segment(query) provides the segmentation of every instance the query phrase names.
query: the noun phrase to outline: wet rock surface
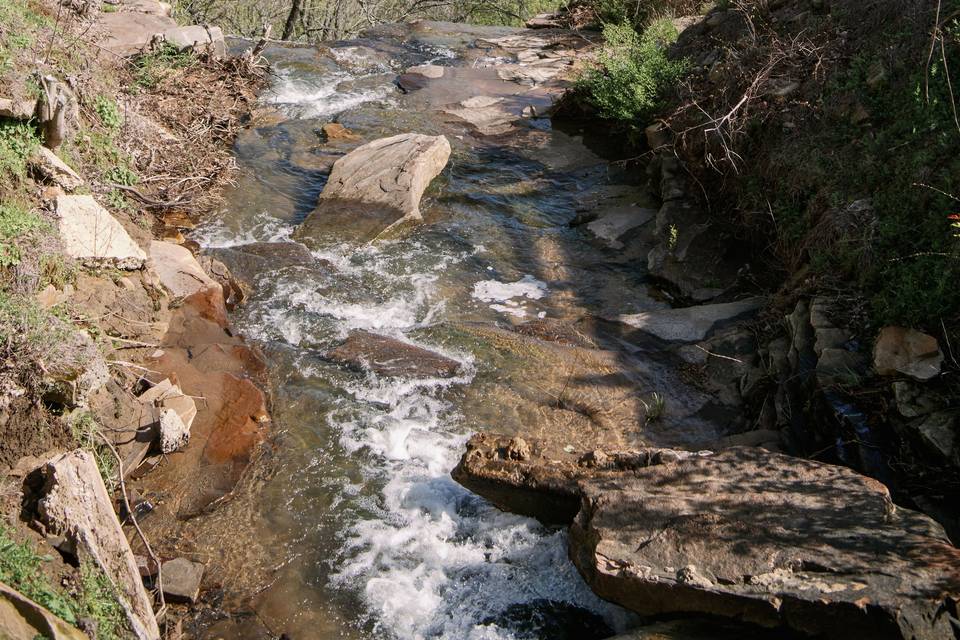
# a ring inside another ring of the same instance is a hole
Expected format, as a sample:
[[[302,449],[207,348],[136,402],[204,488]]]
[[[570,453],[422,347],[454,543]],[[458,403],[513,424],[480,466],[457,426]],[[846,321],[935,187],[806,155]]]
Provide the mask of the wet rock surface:
[[[583,481],[583,506],[571,529],[571,557],[596,593],[645,615],[686,612],[700,612],[733,617],[771,627],[782,626],[828,637],[945,638],[952,633],[947,612],[955,610],[960,581],[960,552],[949,543],[941,527],[924,515],[894,506],[884,485],[847,469],[770,453],[759,449],[734,448],[712,455],[638,469],[618,477]]]
[[[392,338],[364,331],[357,331],[352,333],[345,342],[338,347],[323,354],[324,358],[347,366],[356,370],[369,370],[384,376],[401,376],[417,378],[426,378],[433,377],[446,378],[454,376],[459,372],[460,366],[459,362],[423,348]]]

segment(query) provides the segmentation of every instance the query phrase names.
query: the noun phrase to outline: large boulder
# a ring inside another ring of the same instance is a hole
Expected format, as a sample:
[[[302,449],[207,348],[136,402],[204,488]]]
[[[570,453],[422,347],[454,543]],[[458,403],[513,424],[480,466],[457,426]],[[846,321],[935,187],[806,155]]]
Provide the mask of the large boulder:
[[[218,290],[222,293],[222,287],[209,276],[189,249],[181,245],[159,241],[153,241],[150,248],[150,252],[154,268],[160,281],[169,292],[173,298],[185,298],[204,289],[213,289]]]
[[[919,640],[952,638],[950,616],[955,616],[960,595],[960,551],[950,544],[941,526],[924,515],[895,506],[883,484],[845,468],[774,454],[761,449],[732,448],[711,456],[695,456],[665,464],[637,468],[626,474],[581,482],[584,501],[570,532],[571,557],[597,595],[645,615],[700,613],[734,618],[770,627],[786,627],[828,638],[899,638]]]
[[[39,518],[49,533],[65,537],[74,548],[93,561],[113,583],[133,634],[139,640],[159,640],[160,634],[150,600],[144,588],[134,556],[114,511],[93,455],[89,451],[77,450],[62,454],[50,460],[41,468],[44,484],[38,506]]]
[[[457,374],[460,367],[459,362],[423,348],[392,338],[364,331],[353,331],[343,344],[327,352],[325,358],[357,370],[367,369],[384,376],[398,376],[418,378],[448,378]]]
[[[144,251],[130,236],[121,224],[90,195],[60,195],[56,202],[56,212],[60,239],[66,254],[90,266],[110,265],[120,269],[138,269],[142,267],[147,257]]]
[[[377,140],[359,147],[336,162],[316,208],[296,232],[297,239],[310,240],[328,233],[342,233],[344,229],[355,230],[360,237],[370,239],[403,222],[421,220],[419,203],[428,185],[445,167],[451,151],[450,144],[445,137],[410,133]]]

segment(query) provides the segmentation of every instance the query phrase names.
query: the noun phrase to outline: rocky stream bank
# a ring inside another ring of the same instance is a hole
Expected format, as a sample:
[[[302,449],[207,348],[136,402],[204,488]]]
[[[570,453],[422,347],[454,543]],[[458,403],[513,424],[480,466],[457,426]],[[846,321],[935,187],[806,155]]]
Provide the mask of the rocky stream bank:
[[[891,383],[907,442],[957,467],[956,418],[928,385],[948,364],[937,340],[908,328],[885,327],[868,354],[827,296],[782,300],[749,278],[751,263],[715,227],[681,158],[665,146],[662,127],[648,128],[648,156],[611,162],[623,147],[594,131],[595,123],[551,119],[577,70],[596,54],[598,35],[562,29],[562,16],[540,16],[527,30],[424,22],[380,27],[353,41],[316,48],[264,47],[275,73],[246,129],[222,122],[240,165],[223,203],[200,222],[164,205],[152,234],[102,206],[102,194],[77,193],[85,180],[49,151],[39,150],[37,189],[55,224],[63,252],[83,266],[72,284],[46,287],[37,297],[40,305],[75,304],[107,340],[71,328],[70,362],[45,363],[61,385],[45,401],[67,415],[91,414],[104,447],[66,451],[39,438],[3,450],[20,529],[69,563],[91,561],[111,579],[133,637],[248,638],[586,638],[851,637],[937,639],[957,637],[960,555],[944,528],[956,527],[949,506],[891,492],[866,418],[841,385],[852,370]],[[228,49],[216,29],[172,25],[163,4],[137,1],[99,16],[96,46],[126,57],[162,40],[218,58]],[[15,638],[84,636],[24,595],[3,587],[0,623]],[[106,486],[97,456],[114,455],[116,486]],[[824,441],[844,466],[809,458]],[[189,124],[164,144],[183,154]],[[24,413],[11,410],[5,433],[23,430]],[[126,115],[150,129],[150,111]]]

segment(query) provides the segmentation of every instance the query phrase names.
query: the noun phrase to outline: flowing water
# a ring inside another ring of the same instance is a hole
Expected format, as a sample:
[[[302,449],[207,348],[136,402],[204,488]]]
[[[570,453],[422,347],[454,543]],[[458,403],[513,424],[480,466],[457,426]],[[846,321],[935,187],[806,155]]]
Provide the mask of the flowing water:
[[[332,158],[359,145],[354,141],[321,142],[315,130],[334,118],[366,140],[408,131],[447,135],[454,149],[449,164],[423,200],[425,223],[401,237],[369,244],[342,238],[319,239],[312,265],[274,260],[253,269],[254,291],[233,317],[238,329],[264,349],[274,378],[272,413],[281,430],[274,462],[276,470],[260,494],[257,518],[272,555],[269,584],[256,600],[257,615],[271,628],[296,638],[602,638],[626,627],[631,616],[592,594],[567,558],[566,532],[500,511],[449,478],[471,431],[517,431],[562,412],[548,400],[564,383],[560,356],[537,357],[537,350],[503,349],[496,332],[535,319],[567,321],[664,307],[649,291],[636,256],[601,243],[581,227],[569,226],[583,198],[617,180],[618,171],[587,147],[582,136],[553,129],[549,120],[532,120],[513,136],[485,139],[396,90],[396,73],[411,64],[475,65],[486,53],[467,46],[478,34],[453,31],[416,37],[388,34],[359,43],[378,49],[274,49],[268,52],[275,73],[262,101],[280,114],[269,124],[251,127],[236,144],[240,175],[221,216],[208,223],[194,236],[209,252],[224,255],[254,241],[284,242],[315,205]],[[359,328],[428,348],[461,362],[460,374],[448,379],[389,378],[336,366],[319,356]],[[599,389],[598,402],[635,395],[635,387]]]

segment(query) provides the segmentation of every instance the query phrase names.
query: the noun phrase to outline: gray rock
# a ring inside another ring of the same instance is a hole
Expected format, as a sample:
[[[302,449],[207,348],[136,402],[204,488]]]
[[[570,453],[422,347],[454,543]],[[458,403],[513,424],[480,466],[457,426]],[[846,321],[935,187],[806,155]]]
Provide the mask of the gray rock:
[[[204,564],[193,562],[185,558],[178,558],[162,563],[161,572],[164,596],[171,602],[184,603],[194,603],[198,597],[204,571]]]
[[[91,395],[106,384],[110,379],[110,373],[105,358],[89,335],[84,331],[74,329],[66,323],[56,320],[55,329],[63,334],[60,340],[60,348],[50,353],[49,359],[45,364],[50,389],[46,395],[46,399],[74,407],[86,407]]]
[[[946,406],[944,400],[938,395],[927,391],[915,383],[905,380],[900,380],[893,383],[892,388],[899,413],[903,416],[909,418],[919,417],[933,412]]]
[[[119,222],[90,195],[60,195],[56,201],[56,212],[60,239],[66,254],[91,266],[101,266],[105,264],[121,269],[135,270],[142,267],[147,258],[146,253],[129,235]]]
[[[295,236],[299,239],[309,240],[325,234],[338,233],[353,229],[362,237],[371,239],[402,223],[422,220],[419,204],[423,194],[429,184],[445,167],[451,151],[450,145],[444,136],[432,136],[410,133],[377,140],[359,147],[336,162],[316,208],[296,231]]]
[[[960,468],[960,426],[957,413],[948,411],[940,411],[929,415],[911,425],[919,436],[927,450],[942,461]]]
[[[942,614],[960,594],[960,551],[951,545],[940,525],[924,515],[894,506],[884,485],[847,469],[748,448],[732,448],[716,454],[634,469],[628,474],[582,481],[583,505],[570,531],[571,557],[596,594],[645,616],[701,613],[729,617],[770,627],[785,627],[828,638],[894,638],[932,640],[952,637],[950,618]],[[696,566],[695,574],[678,575],[678,567]]]
[[[619,249],[624,247],[623,243],[619,239],[632,229],[645,225],[657,215],[657,210],[630,205],[615,207],[600,207],[596,213],[596,219],[586,225],[587,229],[600,238],[604,240],[614,248]]]
[[[36,100],[16,100],[5,98],[0,98],[0,117],[22,120],[27,120],[34,117],[37,108],[37,104]]]
[[[110,52],[120,56],[129,56],[137,54],[145,50],[152,41],[156,34],[160,34],[177,27],[176,22],[167,16],[137,12],[113,12],[98,14],[95,32],[98,37],[98,45]]]
[[[705,339],[708,334],[723,324],[738,319],[755,312],[762,307],[763,301],[757,297],[735,302],[671,309],[619,316],[618,321],[668,341],[683,342],[696,342]]]
[[[144,588],[134,556],[113,509],[112,504],[92,454],[82,449],[51,458],[41,469],[44,482],[38,507],[39,518],[49,533],[65,537],[97,565],[106,575],[117,589],[117,596],[124,610],[134,636],[139,640],[159,640],[160,632],[152,610],[151,602]]]
[[[83,178],[64,162],[52,151],[41,145],[29,160],[30,169],[44,181],[60,187],[69,193],[84,184]]]

